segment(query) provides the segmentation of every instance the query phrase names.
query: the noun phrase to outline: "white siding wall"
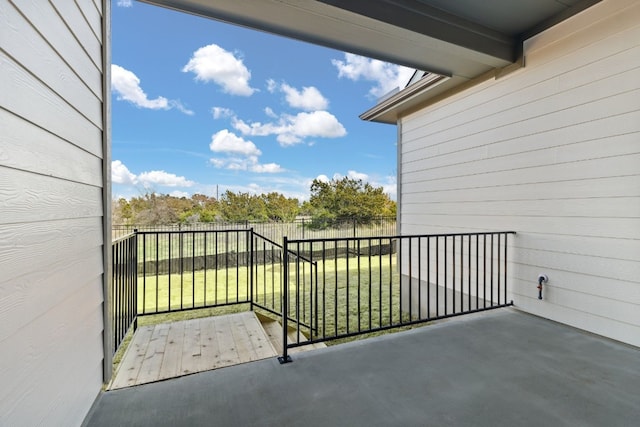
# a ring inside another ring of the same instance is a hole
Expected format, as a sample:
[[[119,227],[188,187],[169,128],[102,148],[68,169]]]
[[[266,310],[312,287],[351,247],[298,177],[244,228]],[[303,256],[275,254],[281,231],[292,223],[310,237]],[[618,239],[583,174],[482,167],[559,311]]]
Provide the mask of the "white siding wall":
[[[640,2],[632,0],[607,0],[529,40],[525,45],[526,67],[501,79],[489,81],[401,119],[401,233],[406,234],[495,230],[515,230],[519,234],[510,240],[510,283],[514,302],[520,309],[640,347]],[[551,279],[540,302],[537,298],[536,277],[542,271]]]
[[[103,254],[103,68],[102,53],[103,2],[90,0],[0,0],[0,373],[0,425],[80,425],[101,387],[103,372],[102,318]]]

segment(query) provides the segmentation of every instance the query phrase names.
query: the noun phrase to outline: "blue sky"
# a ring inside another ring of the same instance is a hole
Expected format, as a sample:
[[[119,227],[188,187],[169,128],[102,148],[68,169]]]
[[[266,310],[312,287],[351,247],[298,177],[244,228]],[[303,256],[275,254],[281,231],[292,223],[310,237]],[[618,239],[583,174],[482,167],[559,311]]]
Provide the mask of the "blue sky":
[[[311,180],[350,176],[381,186],[395,199],[396,151],[396,126],[361,121],[357,116],[374,105],[378,97],[403,84],[410,78],[413,70],[293,40],[128,0],[112,0],[112,158],[113,196],[129,198],[150,191],[188,197],[195,193],[214,196],[227,190],[259,194],[274,191],[303,200],[308,198]]]

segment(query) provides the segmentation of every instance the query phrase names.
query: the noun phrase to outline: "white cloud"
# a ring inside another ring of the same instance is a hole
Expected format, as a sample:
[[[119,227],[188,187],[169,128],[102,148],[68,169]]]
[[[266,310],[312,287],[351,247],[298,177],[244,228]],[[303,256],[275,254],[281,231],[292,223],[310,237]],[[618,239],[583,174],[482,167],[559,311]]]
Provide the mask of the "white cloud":
[[[222,107],[213,107],[211,111],[214,118],[215,119],[225,118],[232,117],[235,113],[230,109]]]
[[[245,135],[260,136],[277,135],[278,142],[283,146],[293,145],[301,142],[308,137],[312,137],[335,138],[345,136],[347,133],[345,129],[335,116],[325,111],[315,111],[310,113],[302,112],[294,116],[288,115],[282,115],[276,123],[262,123],[258,122],[248,123],[236,118],[232,123],[235,129]]]
[[[286,171],[281,166],[275,163],[260,164],[256,155],[244,158],[233,157],[223,158],[214,158],[210,159],[211,164],[220,169],[224,169],[242,171],[248,171],[258,173],[267,173],[271,174],[276,173],[280,173]]]
[[[234,95],[249,96],[253,94],[256,90],[249,85],[251,74],[241,59],[237,57],[232,53],[215,44],[211,44],[200,48],[194,52],[190,60],[182,69],[183,72],[193,72],[196,76],[196,80],[206,82],[213,82],[220,86],[224,92]]]
[[[276,118],[278,117],[276,113],[269,107],[265,107],[264,111],[266,115],[272,118]]]
[[[280,88],[285,95],[285,98],[289,106],[307,111],[324,110],[328,108],[329,101],[322,95],[318,89],[312,86],[307,87],[303,87],[301,92],[285,83],[283,83]]]
[[[284,171],[281,166],[275,163],[268,163],[266,164],[259,164],[253,165],[251,170],[254,172],[261,173],[277,173],[282,172]]]
[[[189,187],[194,186],[195,182],[188,180],[184,177],[162,171],[154,171],[144,172],[138,175],[133,174],[120,160],[113,160],[111,167],[112,182],[116,184],[129,185],[135,185],[139,183],[146,187],[157,185],[168,187]]]
[[[317,179],[318,181],[328,183],[330,180],[327,175],[321,174],[316,177],[316,181]]]
[[[210,163],[216,168],[232,170],[247,171],[258,173],[279,173],[285,171],[282,167],[275,163],[259,164],[259,157],[262,153],[253,142],[244,139],[225,129],[212,135],[212,140],[209,146],[212,152],[228,154],[226,158],[215,157],[210,159]]]
[[[393,64],[348,53],[345,53],[345,61],[333,59],[332,64],[337,68],[339,78],[344,77],[354,81],[363,80],[374,82],[376,84],[370,90],[370,94],[375,97],[379,97],[398,87],[403,88],[410,78],[414,71],[413,69]]]
[[[114,160],[111,165],[111,169],[112,181],[117,184],[132,185],[136,184],[137,178],[135,174],[131,173],[127,167],[119,160]]]
[[[273,79],[268,79],[266,83],[268,92],[273,93],[277,90],[277,84],[275,80]]]
[[[116,64],[111,64],[111,79],[112,89],[118,94],[118,99],[128,101],[141,108],[156,109],[162,109],[166,110],[170,108],[168,99],[160,96],[155,99],[148,99],[147,94],[140,88],[140,79],[132,72]]]
[[[247,156],[260,156],[261,152],[253,142],[245,140],[226,129],[224,129],[212,135],[212,139],[209,146],[212,151],[218,153],[230,153],[239,154]]]
[[[170,107],[178,109],[181,112],[188,115],[194,115],[195,113],[191,110],[187,109],[180,101],[176,100],[170,100],[169,103]]]
[[[179,100],[169,100],[161,95],[154,99],[149,99],[147,95],[142,89],[140,85],[140,79],[132,72],[116,64],[111,64],[111,79],[112,89],[117,95],[117,99],[127,101],[140,108],[144,108],[156,110],[167,110],[175,108],[188,115],[193,115],[194,112],[185,108]]]
[[[380,181],[375,181],[371,184],[376,187],[382,186],[385,193],[389,195],[392,200],[396,200],[397,194],[397,183],[396,176],[389,175],[385,177]]]
[[[124,8],[132,7],[132,0],[118,0],[117,2],[117,6],[120,7],[126,7]]]
[[[364,173],[360,173],[353,170],[349,170],[347,174],[348,177],[352,179],[358,180],[362,180],[363,182],[367,182],[370,176]]]
[[[138,179],[144,186],[157,185],[168,187],[190,187],[195,184],[193,181],[188,180],[183,176],[179,176],[161,170],[145,172],[138,175]]]

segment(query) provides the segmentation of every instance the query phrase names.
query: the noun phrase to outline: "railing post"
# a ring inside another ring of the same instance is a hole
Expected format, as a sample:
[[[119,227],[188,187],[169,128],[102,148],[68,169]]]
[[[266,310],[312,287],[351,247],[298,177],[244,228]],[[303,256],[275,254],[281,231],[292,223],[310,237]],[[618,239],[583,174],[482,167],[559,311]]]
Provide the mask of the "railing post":
[[[134,228],[133,249],[133,287],[133,331],[135,332],[137,329],[138,293],[138,234],[138,230]]]
[[[292,362],[291,358],[288,354],[288,326],[287,322],[288,318],[288,305],[289,283],[289,273],[288,250],[288,240],[285,235],[283,238],[283,277],[282,284],[283,282],[282,297],[282,315],[283,337],[283,343],[282,356],[278,358],[279,363],[282,364]]]
[[[254,227],[250,228],[248,233],[250,257],[249,262],[249,275],[250,297],[250,310],[253,311],[254,307],[253,308],[254,296],[254,259],[255,261],[254,254],[254,235],[253,228]]]

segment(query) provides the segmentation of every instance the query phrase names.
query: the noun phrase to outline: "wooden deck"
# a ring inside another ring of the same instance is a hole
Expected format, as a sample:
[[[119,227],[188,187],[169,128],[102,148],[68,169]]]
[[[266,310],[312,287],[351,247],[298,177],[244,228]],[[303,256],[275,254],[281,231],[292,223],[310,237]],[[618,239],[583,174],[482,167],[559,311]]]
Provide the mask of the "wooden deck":
[[[157,381],[189,374],[277,356],[275,348],[253,311],[235,314],[182,321],[140,327],[136,332],[121,362],[117,372],[109,387],[115,389]]]

